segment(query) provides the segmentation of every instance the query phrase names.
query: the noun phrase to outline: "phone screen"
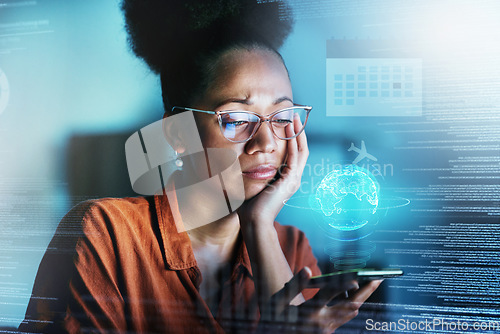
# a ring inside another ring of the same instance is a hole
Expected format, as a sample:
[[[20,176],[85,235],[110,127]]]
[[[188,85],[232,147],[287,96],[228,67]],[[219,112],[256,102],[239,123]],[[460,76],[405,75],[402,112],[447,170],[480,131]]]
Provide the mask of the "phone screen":
[[[352,270],[340,271],[311,277],[309,282],[308,287],[320,288],[330,284],[335,284],[340,287],[344,284],[352,280],[358,280],[359,282],[366,281],[389,278],[397,277],[403,275],[403,271],[400,269],[354,269]]]

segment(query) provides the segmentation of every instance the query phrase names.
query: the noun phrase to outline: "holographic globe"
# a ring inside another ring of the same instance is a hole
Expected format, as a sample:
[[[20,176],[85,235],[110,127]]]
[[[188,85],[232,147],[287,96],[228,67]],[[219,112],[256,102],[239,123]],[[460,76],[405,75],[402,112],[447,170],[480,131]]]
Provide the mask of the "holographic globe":
[[[326,175],[316,189],[314,196],[310,197],[312,201],[311,206],[314,210],[323,214],[325,219],[330,226],[338,230],[345,231],[351,231],[356,230],[364,226],[376,218],[375,216],[379,202],[379,186],[373,175],[367,170],[355,165],[349,165],[333,170]]]

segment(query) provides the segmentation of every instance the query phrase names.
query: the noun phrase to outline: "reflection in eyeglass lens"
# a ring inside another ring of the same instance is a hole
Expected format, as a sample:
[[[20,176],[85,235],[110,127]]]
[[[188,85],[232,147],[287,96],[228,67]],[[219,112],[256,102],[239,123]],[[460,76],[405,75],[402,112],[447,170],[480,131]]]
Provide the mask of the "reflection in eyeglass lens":
[[[231,112],[220,115],[221,129],[226,138],[232,141],[246,141],[254,134],[256,127],[260,124],[261,120],[257,115],[243,111],[241,112]],[[293,124],[293,121],[296,117],[300,122],[304,128],[308,112],[305,108],[295,108],[293,109],[286,109],[279,112],[273,116],[270,120],[273,130],[276,136],[281,139],[290,139],[285,133],[286,126]]]
[[[221,128],[224,135],[228,139],[237,141],[244,140],[248,139],[252,134],[256,125],[259,123],[260,119],[255,115],[243,112],[231,112],[233,113],[221,114]]]

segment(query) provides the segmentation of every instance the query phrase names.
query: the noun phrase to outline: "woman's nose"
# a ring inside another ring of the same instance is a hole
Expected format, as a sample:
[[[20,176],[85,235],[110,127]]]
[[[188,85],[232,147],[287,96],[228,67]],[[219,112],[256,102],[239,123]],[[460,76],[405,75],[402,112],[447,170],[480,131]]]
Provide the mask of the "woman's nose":
[[[245,147],[247,154],[252,154],[257,152],[270,153],[274,152],[277,148],[276,138],[273,133],[270,122],[263,122],[257,131],[251,139],[247,143]]]

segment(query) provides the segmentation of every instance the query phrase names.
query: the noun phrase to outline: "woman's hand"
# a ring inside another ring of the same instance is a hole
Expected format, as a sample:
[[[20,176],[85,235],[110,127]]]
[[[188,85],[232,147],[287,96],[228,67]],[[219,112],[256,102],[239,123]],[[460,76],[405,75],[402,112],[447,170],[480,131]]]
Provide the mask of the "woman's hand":
[[[356,281],[351,279],[355,277],[343,276],[337,281],[319,290],[313,298],[297,306],[290,304],[294,297],[306,288],[311,274],[309,268],[304,268],[289,281],[282,289],[272,296],[268,303],[261,309],[261,318],[257,330],[257,334],[270,333],[332,333],[338,328],[352,319],[357,315],[360,307],[377,288],[382,281],[372,281],[360,289]],[[339,300],[332,306],[326,306],[331,300],[347,291],[356,291],[348,298]]]
[[[263,305],[294,276],[280,246],[279,240],[274,225],[275,218],[283,206],[284,201],[291,197],[300,186],[302,172],[306,163],[308,155],[307,141],[304,131],[298,137],[287,141],[287,163],[281,170],[281,175],[261,192],[253,198],[245,202],[237,211],[239,218],[242,235],[246,245],[251,263],[259,304]],[[285,128],[286,136],[292,136],[303,127],[298,117],[293,119],[293,123]],[[302,295],[298,298],[303,301]]]
[[[242,223],[265,224],[272,224],[283,206],[284,202],[290,198],[300,187],[302,175],[309,153],[305,131],[303,131],[300,135],[293,139],[287,141],[287,155],[286,162],[278,172],[277,179],[256,196],[243,204],[238,210],[238,214]],[[285,129],[287,136],[292,136],[302,128],[302,124],[299,118],[295,117],[293,121],[293,125],[288,125]]]

